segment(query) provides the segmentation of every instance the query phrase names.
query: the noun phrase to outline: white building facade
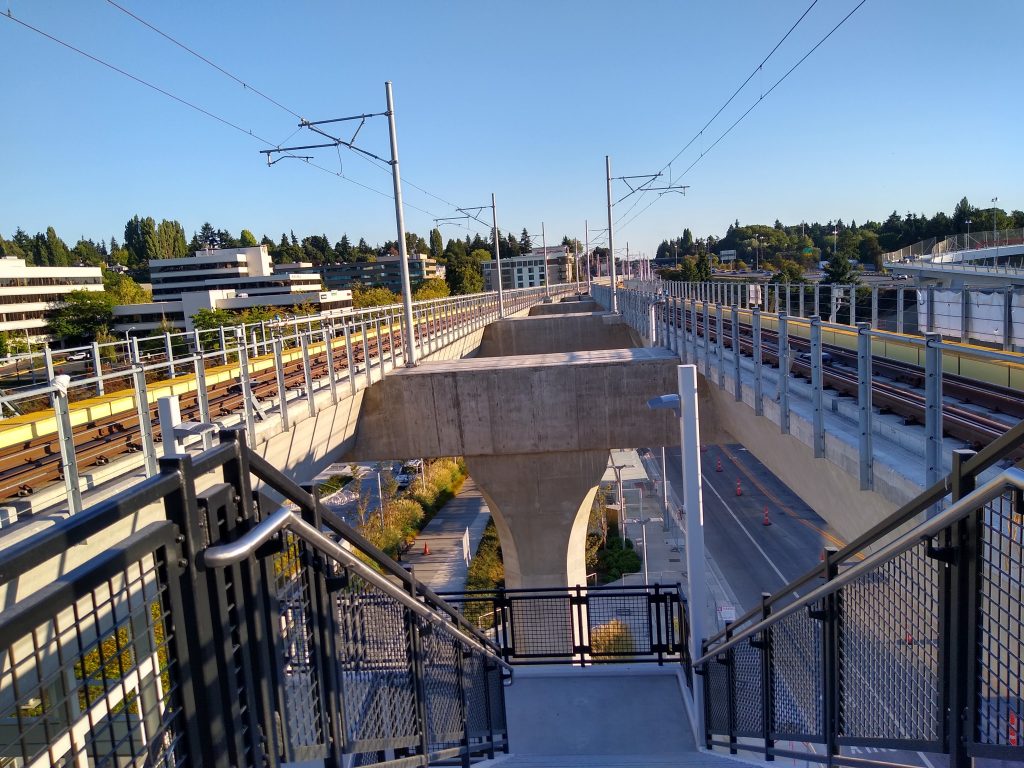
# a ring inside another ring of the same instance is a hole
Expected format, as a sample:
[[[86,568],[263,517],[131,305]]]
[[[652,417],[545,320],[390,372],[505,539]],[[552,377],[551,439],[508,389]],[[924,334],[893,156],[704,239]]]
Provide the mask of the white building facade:
[[[104,291],[102,271],[99,267],[44,267],[27,265],[24,259],[7,257],[0,259],[0,332],[5,332],[9,335],[23,335],[30,341],[47,339],[47,315],[63,303],[68,293],[78,290],[100,292]]]

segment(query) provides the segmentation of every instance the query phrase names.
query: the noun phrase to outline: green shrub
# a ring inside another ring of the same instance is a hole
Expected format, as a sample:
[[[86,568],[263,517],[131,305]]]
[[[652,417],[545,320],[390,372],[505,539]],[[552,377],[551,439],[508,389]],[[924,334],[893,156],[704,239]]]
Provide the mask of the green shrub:
[[[618,619],[614,619],[608,623],[592,628],[590,633],[591,651],[594,655],[630,653],[634,651],[634,644],[632,634],[628,624]]]

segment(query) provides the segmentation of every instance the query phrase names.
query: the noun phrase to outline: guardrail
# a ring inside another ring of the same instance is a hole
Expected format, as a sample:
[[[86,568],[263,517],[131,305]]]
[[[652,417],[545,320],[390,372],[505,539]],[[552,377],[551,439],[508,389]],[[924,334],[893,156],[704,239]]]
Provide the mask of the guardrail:
[[[975,490],[967,456],[960,456],[951,507],[887,543],[875,533],[839,550],[824,550],[822,567],[791,583],[707,641],[695,666],[705,683],[705,746],[833,764],[862,765],[867,761],[842,754],[843,748],[878,747],[947,754],[953,766],[969,766],[973,758],[1024,759],[1020,717],[1024,714],[1024,667],[1020,662],[1024,635],[1021,522],[1024,505],[1024,471],[1019,464]],[[779,746],[784,741],[823,744],[825,753],[796,751]],[[920,498],[914,512],[926,510],[935,493]]]
[[[507,747],[503,692],[511,671],[490,639],[307,493],[248,450],[242,431],[221,432],[219,445],[199,455],[163,458],[157,475],[0,553],[0,588],[5,594],[5,609],[0,616],[0,758],[22,765],[75,765],[258,766],[311,760],[324,765],[423,766],[445,760],[487,756]],[[296,513],[261,509],[253,502],[254,481],[273,488],[296,506]]]
[[[443,594],[450,603],[459,607],[464,615],[497,643],[505,660],[514,664],[593,664],[650,662],[659,664],[678,663],[690,669],[687,603],[679,585],[653,584],[641,587],[623,586],[579,586],[572,588],[505,589]]]

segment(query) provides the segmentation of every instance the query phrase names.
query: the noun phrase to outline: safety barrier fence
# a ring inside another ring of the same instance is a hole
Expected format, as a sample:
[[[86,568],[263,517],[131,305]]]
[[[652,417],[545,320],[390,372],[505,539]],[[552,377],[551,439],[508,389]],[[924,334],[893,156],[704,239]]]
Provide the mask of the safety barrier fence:
[[[683,362],[696,364],[706,380],[732,392],[737,402],[748,402],[758,414],[775,420],[783,434],[806,433],[792,428],[793,406],[800,398],[802,417],[810,422],[810,446],[817,458],[828,456],[826,413],[839,407],[826,408],[826,388],[856,399],[846,414],[857,426],[858,474],[861,490],[874,489],[875,436],[884,426],[878,408],[923,425],[921,485],[930,486],[945,472],[944,435],[949,435],[972,445],[984,445],[1009,430],[1008,424],[943,400],[947,396],[957,397],[974,405],[1013,414],[1022,408],[1016,393],[1024,387],[1024,379],[1018,379],[1020,355],[944,342],[939,334],[906,336],[872,328],[868,323],[849,326],[761,310],[756,303],[743,308],[714,293],[701,294],[705,287],[661,282],[647,286],[651,290],[619,289],[619,305],[624,318],[645,338],[678,354]],[[594,298],[609,307],[609,287],[593,285]],[[798,375],[808,383],[796,384]],[[690,287],[696,295],[686,299]],[[908,390],[907,382],[920,391]]]
[[[105,465],[124,453],[138,453],[149,477],[157,472],[156,442],[160,439],[157,402],[162,396],[179,396],[181,412],[173,422],[184,420],[208,447],[214,426],[244,425],[251,445],[266,439],[261,425],[278,423],[285,432],[296,422],[383,378],[392,369],[404,365],[406,332],[401,305],[365,309],[340,316],[324,315],[140,339],[77,350],[90,358],[82,372],[69,358],[76,350],[42,350],[43,384],[13,391],[0,398],[0,444],[0,502],[28,496],[63,479],[64,493],[53,501],[77,512],[82,509],[80,469]],[[423,358],[476,332],[500,317],[495,292],[413,303],[413,334],[417,358]],[[521,312],[551,296],[559,297],[574,291],[571,285],[504,291],[505,315]]]
[[[896,515],[892,521],[839,550],[825,549],[821,567],[762,599],[762,604],[705,641],[703,656],[694,663],[704,682],[705,746],[838,765],[886,764],[854,756],[865,748],[947,754],[952,766],[970,766],[973,758],[1024,760],[1021,728],[1024,682],[1021,640],[1024,635],[1021,517],[1024,512],[1024,470],[1018,464],[975,490],[974,479],[982,467],[995,461],[1000,452],[974,455],[964,451],[956,456],[951,506],[921,523],[921,516],[946,490],[934,488]],[[795,751],[783,742],[822,745],[815,751]],[[918,523],[903,534],[893,533],[900,521]],[[1023,434],[1018,428],[1014,441],[1019,447]]]
[[[5,606],[0,619],[0,762],[21,766],[262,766],[300,763],[339,766],[422,766],[448,760],[469,761],[507,748],[503,693],[512,672],[491,639],[308,494],[247,448],[242,430],[220,432],[220,444],[198,455],[161,458],[158,473],[121,494],[69,518],[0,554],[0,584]],[[253,499],[255,482],[281,495],[291,508],[262,509]]]
[[[952,253],[1024,244],[1024,227],[1004,230],[981,230],[949,236],[941,240],[931,238],[883,255],[883,260],[890,263],[896,263],[906,260],[920,260]]]
[[[687,603],[679,585],[652,584],[638,587],[610,586],[534,589],[505,589],[442,594],[450,603],[459,607],[466,617],[495,641],[506,661],[515,664],[586,664],[651,662],[660,664],[677,663],[690,668]]]

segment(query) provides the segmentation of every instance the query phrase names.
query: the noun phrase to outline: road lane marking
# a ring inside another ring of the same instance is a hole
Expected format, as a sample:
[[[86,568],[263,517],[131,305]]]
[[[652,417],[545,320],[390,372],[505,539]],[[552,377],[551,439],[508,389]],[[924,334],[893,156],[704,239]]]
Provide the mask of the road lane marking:
[[[786,578],[761,546],[743,524],[740,519],[713,485],[708,477],[702,472],[705,487],[709,488],[718,499],[743,532],[768,563],[772,569],[778,576],[785,587],[791,580]],[[794,596],[798,597],[797,593],[793,592]]]

